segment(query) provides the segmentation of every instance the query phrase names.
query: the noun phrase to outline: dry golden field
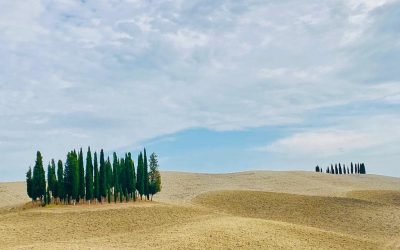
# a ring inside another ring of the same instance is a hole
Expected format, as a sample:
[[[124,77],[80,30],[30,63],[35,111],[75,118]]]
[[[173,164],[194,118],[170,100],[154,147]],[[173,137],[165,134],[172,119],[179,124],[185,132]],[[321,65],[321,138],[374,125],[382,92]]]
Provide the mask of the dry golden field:
[[[308,172],[283,172],[257,171],[227,174],[204,174],[169,172],[162,172],[163,190],[152,202],[144,201],[133,203],[94,205],[52,206],[41,208],[23,209],[23,204],[30,201],[25,197],[25,183],[0,183],[0,249],[109,249],[113,248],[130,249],[150,249],[154,248],[171,249],[235,249],[239,248],[252,249],[400,249],[400,179],[373,175],[332,175]]]

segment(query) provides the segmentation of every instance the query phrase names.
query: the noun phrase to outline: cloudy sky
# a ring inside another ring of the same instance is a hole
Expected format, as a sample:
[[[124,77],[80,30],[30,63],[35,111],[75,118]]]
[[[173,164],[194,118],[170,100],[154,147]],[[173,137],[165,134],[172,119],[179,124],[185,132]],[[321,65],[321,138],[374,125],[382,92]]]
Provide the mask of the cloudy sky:
[[[104,148],[107,153],[131,151],[135,154],[144,146],[160,155],[161,170],[173,170],[203,172],[228,172],[255,169],[282,170],[312,170],[315,165],[325,166],[333,162],[365,162],[369,172],[400,177],[400,1],[380,0],[303,1],[291,0],[190,0],[86,0],[42,0],[18,1],[0,0],[0,180],[22,180],[28,167],[34,164],[36,150],[42,150],[46,166],[51,157],[64,160],[67,150],[81,147]]]

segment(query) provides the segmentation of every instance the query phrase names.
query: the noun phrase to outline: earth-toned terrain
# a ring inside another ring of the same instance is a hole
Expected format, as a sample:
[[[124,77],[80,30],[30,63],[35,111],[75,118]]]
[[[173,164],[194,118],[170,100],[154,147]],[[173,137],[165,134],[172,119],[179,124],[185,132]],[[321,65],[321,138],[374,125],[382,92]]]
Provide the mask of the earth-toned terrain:
[[[239,248],[256,249],[400,249],[400,178],[371,175],[332,175],[321,173],[256,171],[227,174],[206,174],[171,172],[162,172],[163,191],[154,197],[154,201],[141,201],[134,203],[63,206],[52,205],[42,208],[31,208],[24,182],[0,183],[0,249],[36,248],[63,249],[161,248],[166,249],[202,249],[206,248],[235,249]]]

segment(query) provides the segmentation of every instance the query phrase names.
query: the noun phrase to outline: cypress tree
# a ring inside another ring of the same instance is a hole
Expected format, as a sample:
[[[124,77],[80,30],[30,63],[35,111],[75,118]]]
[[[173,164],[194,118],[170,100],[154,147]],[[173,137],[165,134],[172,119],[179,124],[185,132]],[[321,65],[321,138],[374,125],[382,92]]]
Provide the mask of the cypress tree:
[[[144,193],[147,199],[148,201],[149,199],[149,183],[148,166],[148,162],[146,153],[146,149],[144,148],[143,162],[144,164]]]
[[[339,168],[338,166],[339,170],[339,174],[340,174],[344,173],[342,171],[341,164],[339,162]]]
[[[126,152],[125,157],[125,161],[124,159],[125,167],[124,169],[125,171],[126,190],[126,200],[128,201],[132,196],[132,182],[131,178],[132,174],[132,171],[130,167],[130,161],[128,157],[128,155]]]
[[[152,199],[154,194],[155,194],[161,191],[161,176],[158,169],[159,167],[157,157],[158,156],[154,153],[153,152],[150,156],[150,160],[149,165],[150,165],[149,182],[149,192],[151,195],[151,201]]]
[[[66,180],[68,183],[68,194],[69,198],[71,198],[74,205],[75,205],[75,203],[79,198],[79,182],[79,169],[78,156],[75,151],[72,151],[68,153],[66,162],[65,167],[66,172],[65,175],[67,177]]]
[[[363,163],[361,163],[360,166],[360,174],[366,174],[365,164]]]
[[[343,166],[343,172],[344,174],[348,174],[346,171],[346,167],[344,163]]]
[[[136,198],[136,189],[135,174],[134,163],[132,159],[131,153],[130,153],[126,154],[125,164],[126,166],[127,179],[127,183],[128,195],[135,200]]]
[[[85,178],[86,190],[86,200],[90,202],[94,197],[93,196],[93,191],[94,186],[93,179],[93,169],[92,156],[91,151],[89,146],[86,158],[86,174]]]
[[[94,197],[98,200],[96,201],[100,201],[101,197],[100,196],[100,187],[99,174],[98,165],[97,156],[97,152],[94,152]]]
[[[110,197],[111,194],[110,191],[112,187],[113,183],[112,167],[111,164],[109,157],[108,156],[106,163],[105,162],[106,178],[106,183],[107,195],[109,202],[111,198]]]
[[[141,198],[141,200],[144,193],[144,171],[143,160],[143,156],[141,152],[140,153],[138,157],[137,177],[137,183],[136,188],[138,191]]]
[[[26,178],[27,192],[28,196],[32,199],[33,202],[33,192],[32,188],[33,190],[32,179],[32,174],[31,167],[29,167],[29,169],[26,174]]]
[[[353,163],[351,161],[351,174],[355,173],[353,171]]]
[[[320,169],[318,165],[315,167],[315,172],[320,172]]]
[[[336,163],[335,166],[335,174],[338,174],[338,168]]]
[[[72,172],[70,160],[71,156],[70,157],[71,152],[68,152],[67,157],[64,168],[64,188],[65,202],[69,204],[71,199],[72,189]]]
[[[106,183],[107,189],[109,189],[113,188],[113,179],[112,166],[109,158],[108,156],[106,163]]]
[[[120,192],[119,175],[119,161],[116,153],[114,151],[113,156],[113,175],[114,191],[113,189],[114,197],[114,201],[116,204],[118,197],[118,193]]]
[[[119,180],[121,191],[120,189],[121,195],[122,193],[124,197],[127,197],[127,186],[126,169],[125,162],[124,158],[121,158],[120,161],[120,173]]]
[[[39,150],[37,153],[35,165],[33,171],[32,184],[33,182],[33,198],[35,201],[38,197],[42,202],[45,195],[46,189],[45,172],[43,167],[43,163],[42,156]]]
[[[79,194],[78,201],[79,203],[79,199],[85,200],[85,176],[84,169],[83,154],[82,149],[81,147],[79,152],[78,159],[79,177]]]
[[[105,196],[106,198],[107,193],[106,172],[105,165],[104,154],[103,149],[101,149],[100,156],[100,162],[99,179],[99,187],[100,187],[99,191],[101,198],[102,201]]]
[[[333,174],[335,174],[334,167],[333,169],[333,164],[331,164],[331,169],[330,173]]]
[[[55,161],[53,158],[51,161],[51,175],[52,189],[50,190],[51,192],[51,197],[52,195],[55,199],[58,198],[58,182],[56,174],[56,166]]]
[[[57,166],[57,175],[58,183],[57,181],[58,189],[57,187],[58,195],[58,196],[60,200],[64,200],[65,199],[64,182],[64,178],[63,165],[61,160],[59,160]]]
[[[326,173],[329,173],[329,165],[326,169]]]
[[[349,167],[347,167],[347,174],[350,174],[349,169]]]

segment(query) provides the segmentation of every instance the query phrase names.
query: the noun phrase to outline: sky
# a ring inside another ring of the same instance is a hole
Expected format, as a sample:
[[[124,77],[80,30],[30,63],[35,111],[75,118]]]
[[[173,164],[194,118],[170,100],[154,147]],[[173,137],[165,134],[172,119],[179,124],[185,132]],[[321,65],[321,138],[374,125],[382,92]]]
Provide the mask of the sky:
[[[313,170],[316,165],[324,167],[332,163],[364,162],[369,173],[400,177],[400,1],[382,0],[334,0],[330,1],[264,0],[190,0],[80,0],[45,0],[17,1],[0,0],[0,181],[23,180],[28,167],[34,165],[37,149],[43,153],[45,167],[51,158],[65,160],[67,150],[91,146],[92,150],[104,149],[107,154],[130,151],[135,155],[144,147],[158,154],[161,170],[219,173],[252,170]]]

